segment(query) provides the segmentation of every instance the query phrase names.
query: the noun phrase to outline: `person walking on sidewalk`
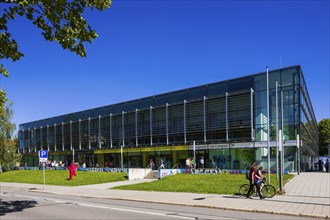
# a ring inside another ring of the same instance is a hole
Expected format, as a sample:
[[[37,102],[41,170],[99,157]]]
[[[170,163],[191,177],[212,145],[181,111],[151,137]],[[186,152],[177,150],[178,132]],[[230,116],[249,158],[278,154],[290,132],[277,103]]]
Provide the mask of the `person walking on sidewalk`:
[[[250,183],[250,187],[246,197],[252,199],[251,196],[250,196],[253,190],[253,187],[256,186],[257,192],[260,198],[261,199],[263,199],[266,198],[262,196],[260,192],[260,184],[257,184],[258,171],[257,170],[258,162],[255,162],[251,165],[249,179]]]

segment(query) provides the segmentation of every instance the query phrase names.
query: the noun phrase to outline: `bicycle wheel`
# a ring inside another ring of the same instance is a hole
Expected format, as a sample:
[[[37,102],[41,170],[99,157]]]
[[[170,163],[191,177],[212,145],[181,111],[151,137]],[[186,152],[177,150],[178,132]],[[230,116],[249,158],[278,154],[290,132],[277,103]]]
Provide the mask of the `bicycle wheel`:
[[[248,184],[243,184],[240,188],[239,193],[240,191],[240,195],[245,196],[247,196],[248,190],[249,192],[250,185]]]
[[[270,185],[266,185],[261,189],[261,193],[264,197],[268,198],[272,198],[276,193],[276,191],[274,187]]]

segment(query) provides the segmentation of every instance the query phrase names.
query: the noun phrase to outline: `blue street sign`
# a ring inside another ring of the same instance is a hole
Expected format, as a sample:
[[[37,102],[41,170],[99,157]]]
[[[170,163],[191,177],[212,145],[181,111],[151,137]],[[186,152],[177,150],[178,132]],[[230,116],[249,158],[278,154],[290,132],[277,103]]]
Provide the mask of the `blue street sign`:
[[[48,157],[48,151],[46,150],[40,150],[39,153],[39,158],[43,158],[47,159]]]

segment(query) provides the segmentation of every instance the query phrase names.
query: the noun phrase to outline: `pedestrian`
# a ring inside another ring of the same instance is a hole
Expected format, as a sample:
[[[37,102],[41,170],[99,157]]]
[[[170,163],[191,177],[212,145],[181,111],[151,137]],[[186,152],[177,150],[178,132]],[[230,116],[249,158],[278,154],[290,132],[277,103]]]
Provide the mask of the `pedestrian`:
[[[150,169],[153,169],[154,165],[155,165],[152,158],[151,160],[150,158],[148,167],[150,167]]]
[[[71,164],[68,166],[69,172],[69,180],[68,178],[69,181],[72,180],[73,176],[76,176],[76,170],[78,166],[73,163],[74,162],[68,162]]]
[[[257,170],[258,162],[255,162],[251,165],[249,177],[250,187],[247,194],[247,198],[248,198],[252,199],[250,195],[252,193],[254,186],[256,186],[257,192],[260,198],[260,199],[264,199],[265,197],[262,196],[260,192],[260,184],[258,185],[256,181],[258,178],[258,172]]]
[[[327,172],[329,172],[329,160],[328,158],[325,165],[326,171]]]
[[[163,169],[165,168],[163,159],[160,159],[160,167],[158,168]]]
[[[204,160],[203,156],[201,156],[200,161],[201,168],[204,168]]]
[[[192,158],[191,159],[191,167],[194,171],[196,167],[196,162],[194,157]]]
[[[323,160],[319,159],[318,164],[319,171],[322,172],[322,161]]]
[[[191,169],[191,161],[189,156],[186,160],[186,167],[187,169]]]

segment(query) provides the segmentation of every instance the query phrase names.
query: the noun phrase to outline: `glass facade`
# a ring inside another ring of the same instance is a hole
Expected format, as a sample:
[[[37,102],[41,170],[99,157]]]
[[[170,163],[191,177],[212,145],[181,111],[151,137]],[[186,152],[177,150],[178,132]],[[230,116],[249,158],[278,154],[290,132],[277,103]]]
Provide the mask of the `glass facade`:
[[[302,169],[307,170],[313,157],[318,155],[318,144],[317,125],[300,65],[269,71],[269,129],[267,115],[267,76],[265,72],[231,80],[209,84],[102,107],[69,114],[26,123],[19,126],[19,149],[27,157],[28,165],[34,165],[38,163],[36,156],[38,150],[48,149],[50,157],[57,160],[66,160],[71,159],[75,149],[75,160],[92,167],[97,163],[102,167],[107,160],[111,166],[120,167],[122,159],[125,167],[146,167],[150,158],[157,162],[161,159],[167,161],[167,167],[178,166],[185,166],[185,158],[193,155],[192,145],[195,141],[196,160],[202,156],[205,160],[205,166],[224,169],[243,169],[254,160],[258,161],[266,167],[268,154],[271,158],[271,169],[276,171],[277,141],[277,130],[283,130],[285,145],[285,169],[289,171],[296,171],[298,162],[297,157],[296,138],[298,133],[302,140],[300,164]],[[270,153],[267,147],[269,131]]]

